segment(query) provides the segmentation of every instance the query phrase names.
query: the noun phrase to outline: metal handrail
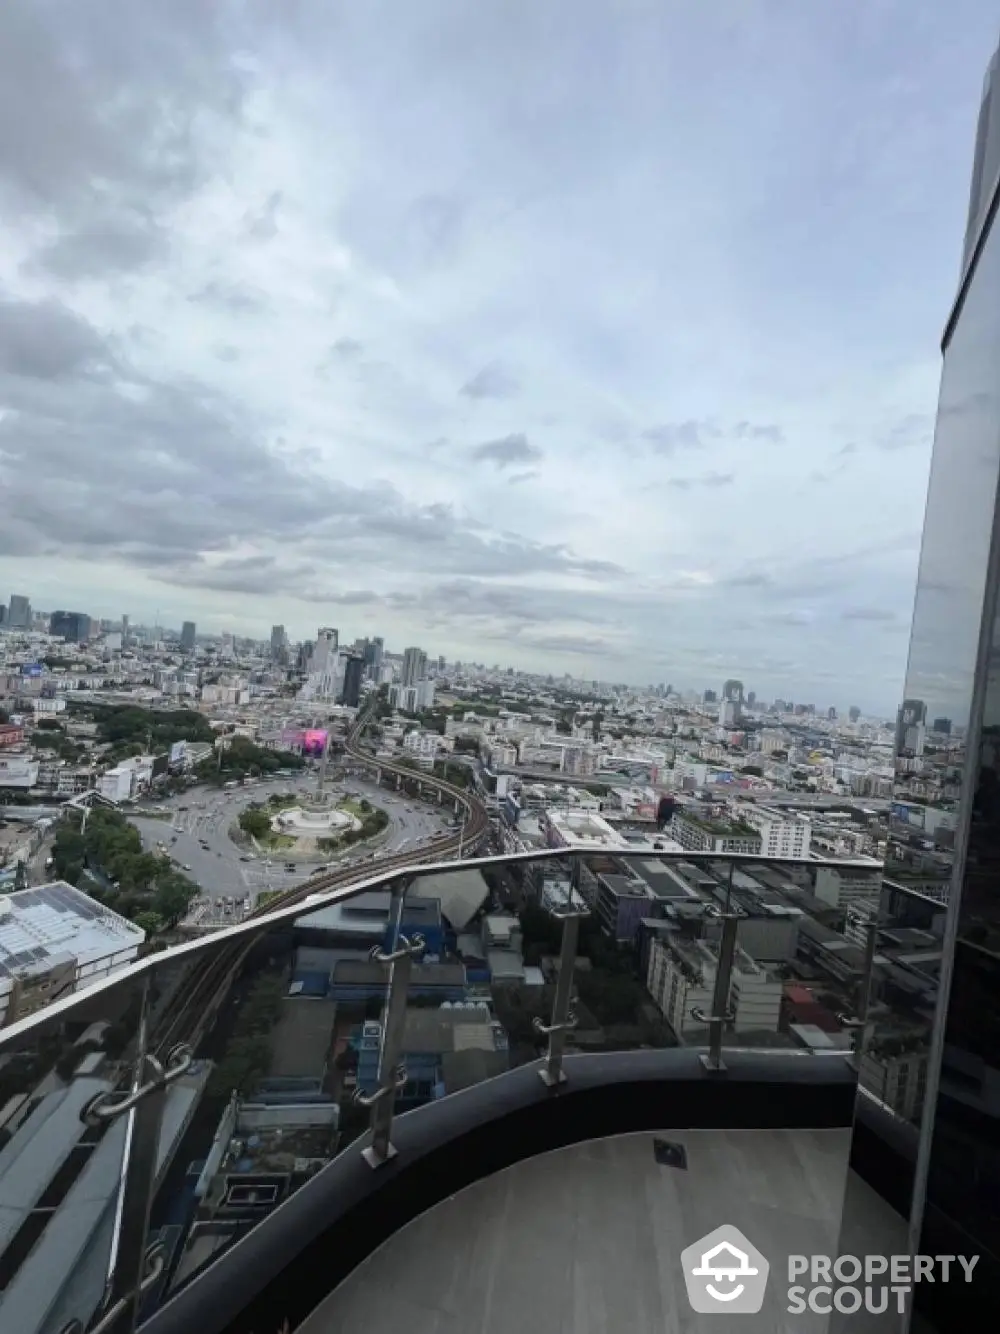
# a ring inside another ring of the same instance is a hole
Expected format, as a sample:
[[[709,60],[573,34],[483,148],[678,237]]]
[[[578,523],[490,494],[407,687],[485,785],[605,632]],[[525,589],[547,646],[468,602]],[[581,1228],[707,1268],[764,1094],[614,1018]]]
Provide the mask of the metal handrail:
[[[492,855],[437,862],[415,862],[406,868],[394,867],[387,873],[365,876],[351,885],[324,891],[319,889],[308,897],[249,920],[162,950],[20,1019],[0,1031],[0,1049],[72,1012],[80,1003],[92,1001],[98,995],[129,984],[167,964],[213,951],[228,944],[242,942],[248,944],[273,928],[329,906],[347,902],[363,894],[389,886],[398,881],[458,871],[482,870],[547,861],[580,860],[600,854],[620,860],[652,860],[700,865],[723,863],[745,866],[782,864],[791,867],[854,869],[873,870],[871,859],[805,858],[781,858],[753,853],[726,853],[679,850],[655,850],[650,846],[622,848],[572,844],[561,847]]]

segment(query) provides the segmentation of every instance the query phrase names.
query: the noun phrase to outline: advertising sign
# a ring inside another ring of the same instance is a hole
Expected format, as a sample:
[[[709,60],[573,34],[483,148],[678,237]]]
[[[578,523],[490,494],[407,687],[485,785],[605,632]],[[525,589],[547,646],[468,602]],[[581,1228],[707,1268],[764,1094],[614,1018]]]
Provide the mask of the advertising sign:
[[[37,663],[25,664],[22,668],[22,677],[35,678],[40,677],[43,673],[43,666]]]
[[[170,748],[169,757],[169,763],[172,765],[180,763],[183,761],[185,754],[185,742],[182,740],[172,744]]]
[[[308,729],[302,732],[302,752],[306,755],[322,756],[326,746],[328,733],[325,729]]]

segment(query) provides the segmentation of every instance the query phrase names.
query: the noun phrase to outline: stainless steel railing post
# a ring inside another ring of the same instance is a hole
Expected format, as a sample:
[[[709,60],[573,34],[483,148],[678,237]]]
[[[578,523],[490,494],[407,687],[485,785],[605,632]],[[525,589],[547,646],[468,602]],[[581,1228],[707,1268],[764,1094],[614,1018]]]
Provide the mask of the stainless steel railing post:
[[[371,956],[388,967],[387,996],[383,1019],[377,1090],[369,1096],[359,1090],[355,1101],[372,1109],[371,1126],[371,1143],[361,1152],[365,1160],[374,1169],[393,1157],[396,1151],[390,1142],[396,1095],[407,1083],[403,1049],[408,994],[413,961],[425,951],[425,941],[418,934],[409,939],[400,932],[406,884],[394,886],[390,919],[394,926],[394,944],[389,953],[377,948]]]
[[[567,1033],[576,1028],[577,1020],[572,1008],[574,977],[577,954],[580,920],[590,915],[588,911],[580,911],[577,905],[580,901],[578,893],[580,865],[577,859],[573,864],[569,898],[564,908],[553,911],[552,916],[562,921],[563,926],[560,951],[559,970],[553,1004],[551,1021],[547,1026],[537,1017],[533,1025],[535,1031],[548,1037],[548,1048],[544,1064],[539,1071],[539,1076],[548,1087],[554,1088],[567,1080],[563,1064]]]
[[[722,1058],[723,1039],[726,1025],[735,1021],[735,1013],[730,1003],[739,914],[728,911],[720,912],[716,910],[712,913],[723,924],[718,949],[718,958],[715,974],[711,1014],[705,1015],[701,1007],[692,1007],[691,1013],[697,1022],[707,1024],[709,1031],[709,1051],[700,1058],[705,1068],[713,1073],[724,1072],[726,1068]]]
[[[843,1028],[850,1032],[852,1045],[851,1062],[859,1071],[870,1033],[870,1020],[872,1007],[871,990],[874,983],[874,961],[877,948],[879,927],[877,913],[865,924],[865,941],[864,962],[858,988],[856,1011],[854,1015],[841,1014],[837,1016]]]

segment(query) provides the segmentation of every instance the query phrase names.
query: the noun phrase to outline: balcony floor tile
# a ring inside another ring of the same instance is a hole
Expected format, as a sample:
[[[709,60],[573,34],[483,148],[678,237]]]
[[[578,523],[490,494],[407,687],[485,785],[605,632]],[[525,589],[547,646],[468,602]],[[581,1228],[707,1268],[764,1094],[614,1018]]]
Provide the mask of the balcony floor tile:
[[[695,1315],[688,1306],[679,1264],[680,1251],[724,1222],[737,1225],[772,1262],[772,1276],[762,1314],[739,1323],[747,1334],[817,1334],[826,1329],[826,1318],[785,1313],[785,1257],[790,1253],[835,1255],[847,1172],[850,1131],[663,1131],[663,1137],[686,1146],[687,1170],[657,1164],[650,1133],[589,1142],[522,1162],[453,1196],[411,1223],[357,1269],[299,1329],[304,1334],[483,1334],[523,1334],[529,1329],[552,1334],[605,1334],[612,1329],[641,1334],[719,1334],[719,1316]]]

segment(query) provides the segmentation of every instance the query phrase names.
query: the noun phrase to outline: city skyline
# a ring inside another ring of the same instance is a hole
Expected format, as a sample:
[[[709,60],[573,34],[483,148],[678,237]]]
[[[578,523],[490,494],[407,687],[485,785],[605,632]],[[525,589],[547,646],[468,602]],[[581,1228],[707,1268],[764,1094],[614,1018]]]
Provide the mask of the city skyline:
[[[200,7],[129,6],[108,37],[69,6],[0,15],[3,84],[27,114],[0,172],[10,225],[0,265],[0,479],[7,494],[0,576],[44,604],[167,618],[262,637],[280,620],[298,636],[346,611],[400,643],[433,642],[452,659],[511,660],[530,670],[609,680],[753,681],[764,694],[841,699],[891,717],[901,697],[940,361],[938,341],[957,281],[983,50],[992,46],[997,16],[986,0],[823,9],[761,2],[734,15],[677,4],[615,15],[602,7],[541,5],[515,24],[506,5],[393,7],[337,15],[311,0],[279,31],[252,5],[238,18]]]

